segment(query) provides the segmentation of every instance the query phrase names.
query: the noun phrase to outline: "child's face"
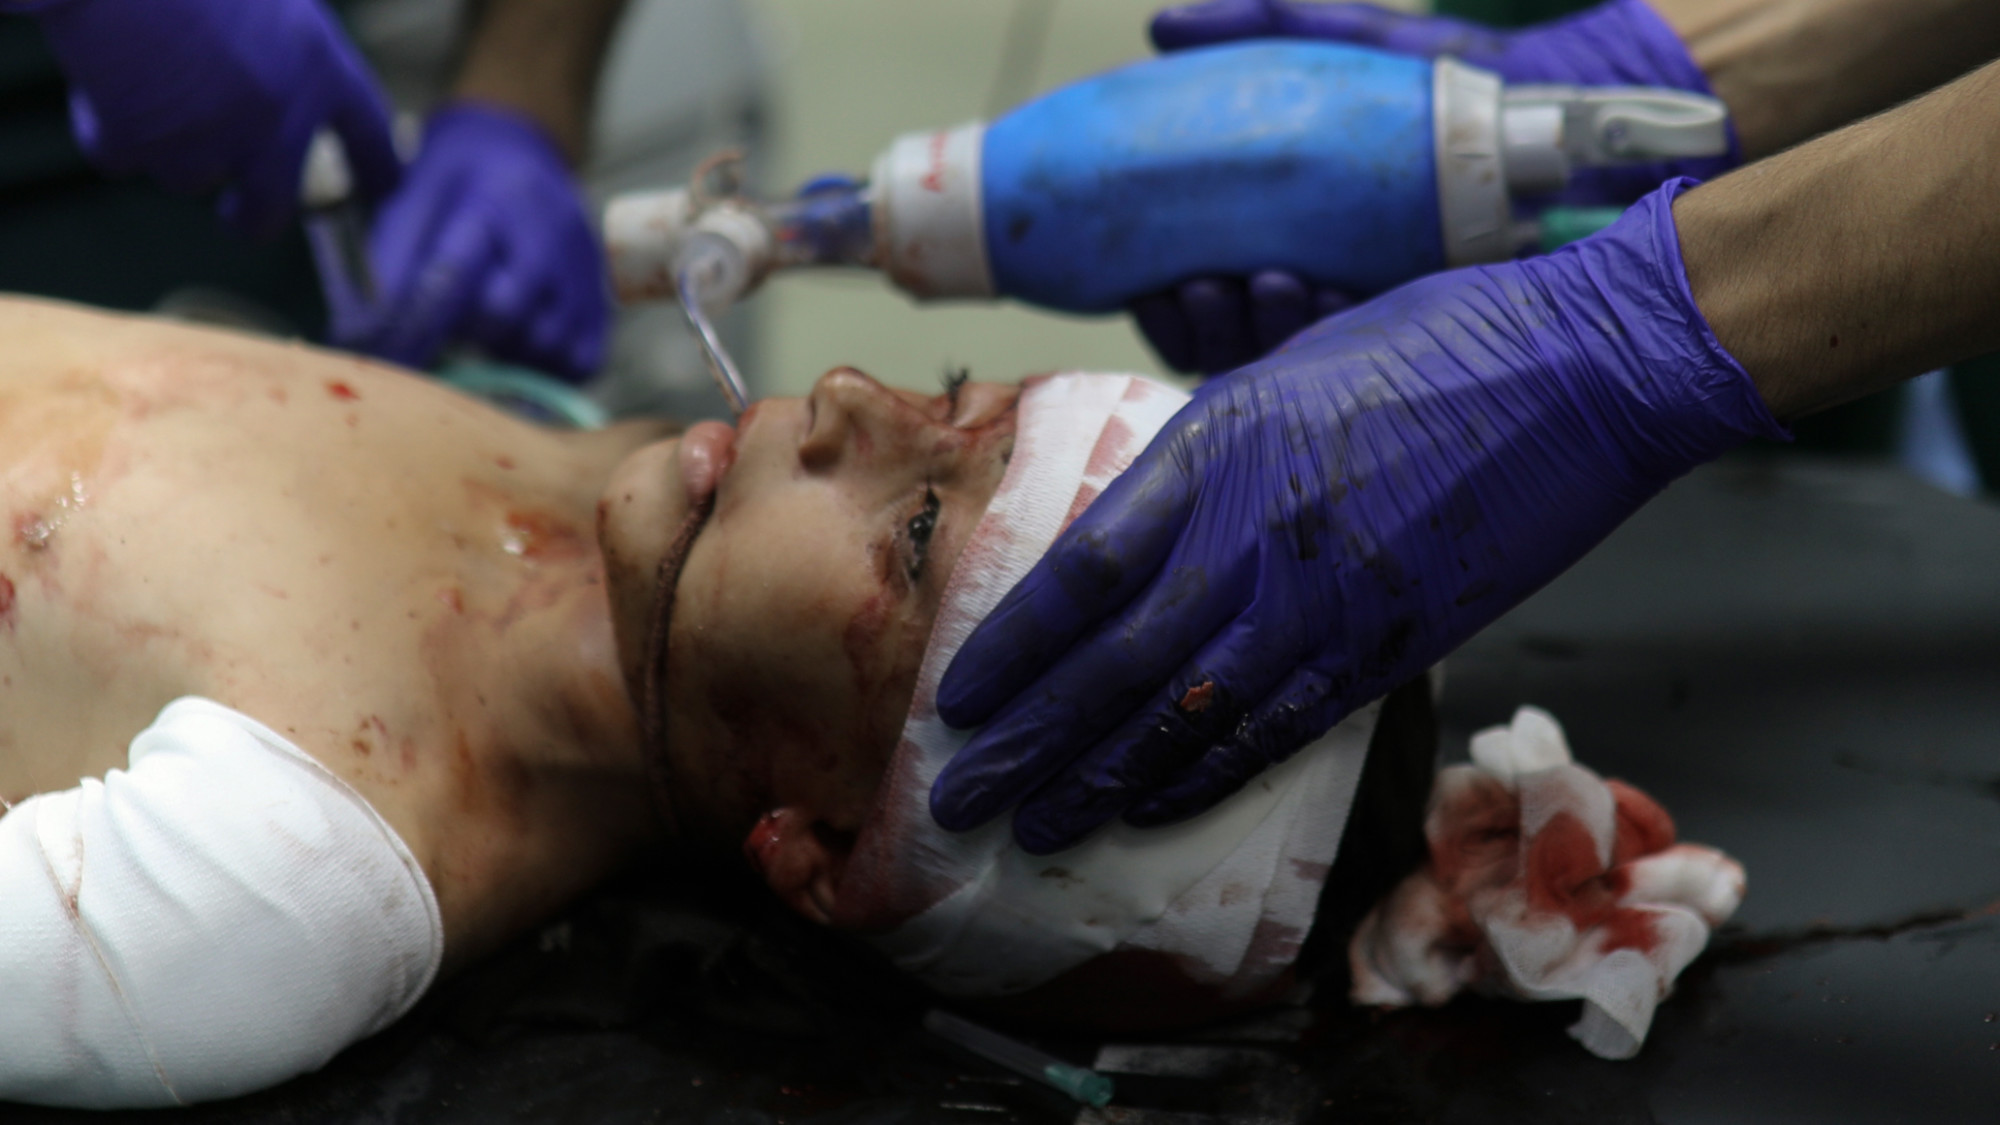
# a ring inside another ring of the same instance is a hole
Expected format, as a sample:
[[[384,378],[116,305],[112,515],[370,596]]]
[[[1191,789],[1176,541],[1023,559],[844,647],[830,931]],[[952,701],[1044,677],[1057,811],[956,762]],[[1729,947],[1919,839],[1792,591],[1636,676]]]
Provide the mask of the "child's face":
[[[671,612],[664,648],[665,751],[669,794],[679,836],[715,843],[744,843],[747,856],[777,885],[782,858],[768,813],[794,810],[783,830],[802,832],[840,853],[867,815],[881,774],[894,752],[940,597],[960,551],[999,485],[1013,441],[1017,387],[967,383],[956,395],[929,397],[885,387],[856,370],[828,371],[805,399],[767,399],[745,414],[734,437],[711,423],[632,455],[606,492],[602,530],[628,679],[637,697],[643,689],[646,635],[660,612]],[[691,542],[663,607],[658,576],[675,538],[712,485],[714,510]]]

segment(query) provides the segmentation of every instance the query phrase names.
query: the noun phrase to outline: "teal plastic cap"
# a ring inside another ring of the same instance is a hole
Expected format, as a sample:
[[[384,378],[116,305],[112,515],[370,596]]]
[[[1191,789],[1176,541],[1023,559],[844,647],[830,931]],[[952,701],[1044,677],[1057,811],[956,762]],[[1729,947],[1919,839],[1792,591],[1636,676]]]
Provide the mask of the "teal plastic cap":
[[[1044,1078],[1048,1083],[1080,1103],[1101,1109],[1111,1101],[1114,1091],[1114,1083],[1109,1077],[1090,1069],[1052,1063],[1044,1069]]]

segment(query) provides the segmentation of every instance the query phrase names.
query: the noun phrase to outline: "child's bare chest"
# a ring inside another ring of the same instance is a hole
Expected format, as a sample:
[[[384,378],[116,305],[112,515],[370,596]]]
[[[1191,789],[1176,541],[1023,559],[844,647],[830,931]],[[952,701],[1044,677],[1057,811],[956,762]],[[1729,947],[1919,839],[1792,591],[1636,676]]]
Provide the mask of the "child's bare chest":
[[[75,377],[0,394],[0,798],[65,787],[123,763],[127,742],[169,699],[202,693],[256,716],[354,780],[390,783],[443,769],[440,748],[463,738],[452,717],[483,653],[499,651],[512,624],[591,578],[596,559],[588,485],[529,430],[381,372],[343,370],[232,371],[227,379],[156,376]]]

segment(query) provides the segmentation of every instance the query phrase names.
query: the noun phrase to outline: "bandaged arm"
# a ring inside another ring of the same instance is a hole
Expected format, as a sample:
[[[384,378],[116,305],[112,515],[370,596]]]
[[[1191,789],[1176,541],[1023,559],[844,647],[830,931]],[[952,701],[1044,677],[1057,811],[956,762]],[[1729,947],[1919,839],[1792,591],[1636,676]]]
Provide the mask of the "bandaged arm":
[[[188,698],[171,703],[129,746],[129,769],[23,801],[0,819],[0,1100],[99,1108],[184,1104],[245,1093],[318,1068],[343,1047],[388,1025],[409,1009],[433,980],[442,956],[442,924],[428,880],[398,836],[357,792],[286,740],[237,712],[207,700]]]

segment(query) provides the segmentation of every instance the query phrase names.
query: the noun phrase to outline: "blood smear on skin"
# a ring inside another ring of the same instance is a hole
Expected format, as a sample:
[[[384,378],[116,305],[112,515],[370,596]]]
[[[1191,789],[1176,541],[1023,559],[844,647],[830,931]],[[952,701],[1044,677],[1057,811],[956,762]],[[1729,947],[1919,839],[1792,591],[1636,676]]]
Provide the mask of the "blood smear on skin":
[[[11,630],[14,625],[15,588],[11,579],[4,575],[0,575],[0,620]]]
[[[346,382],[339,380],[329,380],[324,384],[330,396],[337,400],[344,401],[355,401],[360,398],[359,394]]]
[[[878,591],[867,599],[852,615],[843,629],[843,645],[858,691],[871,682],[870,671],[879,660],[880,642],[889,621],[890,602],[886,593]]]
[[[743,846],[744,857],[760,875],[767,871],[770,858],[780,844],[782,834],[778,810],[764,813],[746,836]]]
[[[55,529],[54,525],[37,513],[30,512],[17,515],[14,524],[15,539],[27,549],[37,551],[46,549]]]
[[[548,513],[529,511],[510,511],[506,517],[507,534],[503,540],[503,548],[510,554],[529,559],[549,557],[575,557],[585,550],[578,532],[568,522]]]

